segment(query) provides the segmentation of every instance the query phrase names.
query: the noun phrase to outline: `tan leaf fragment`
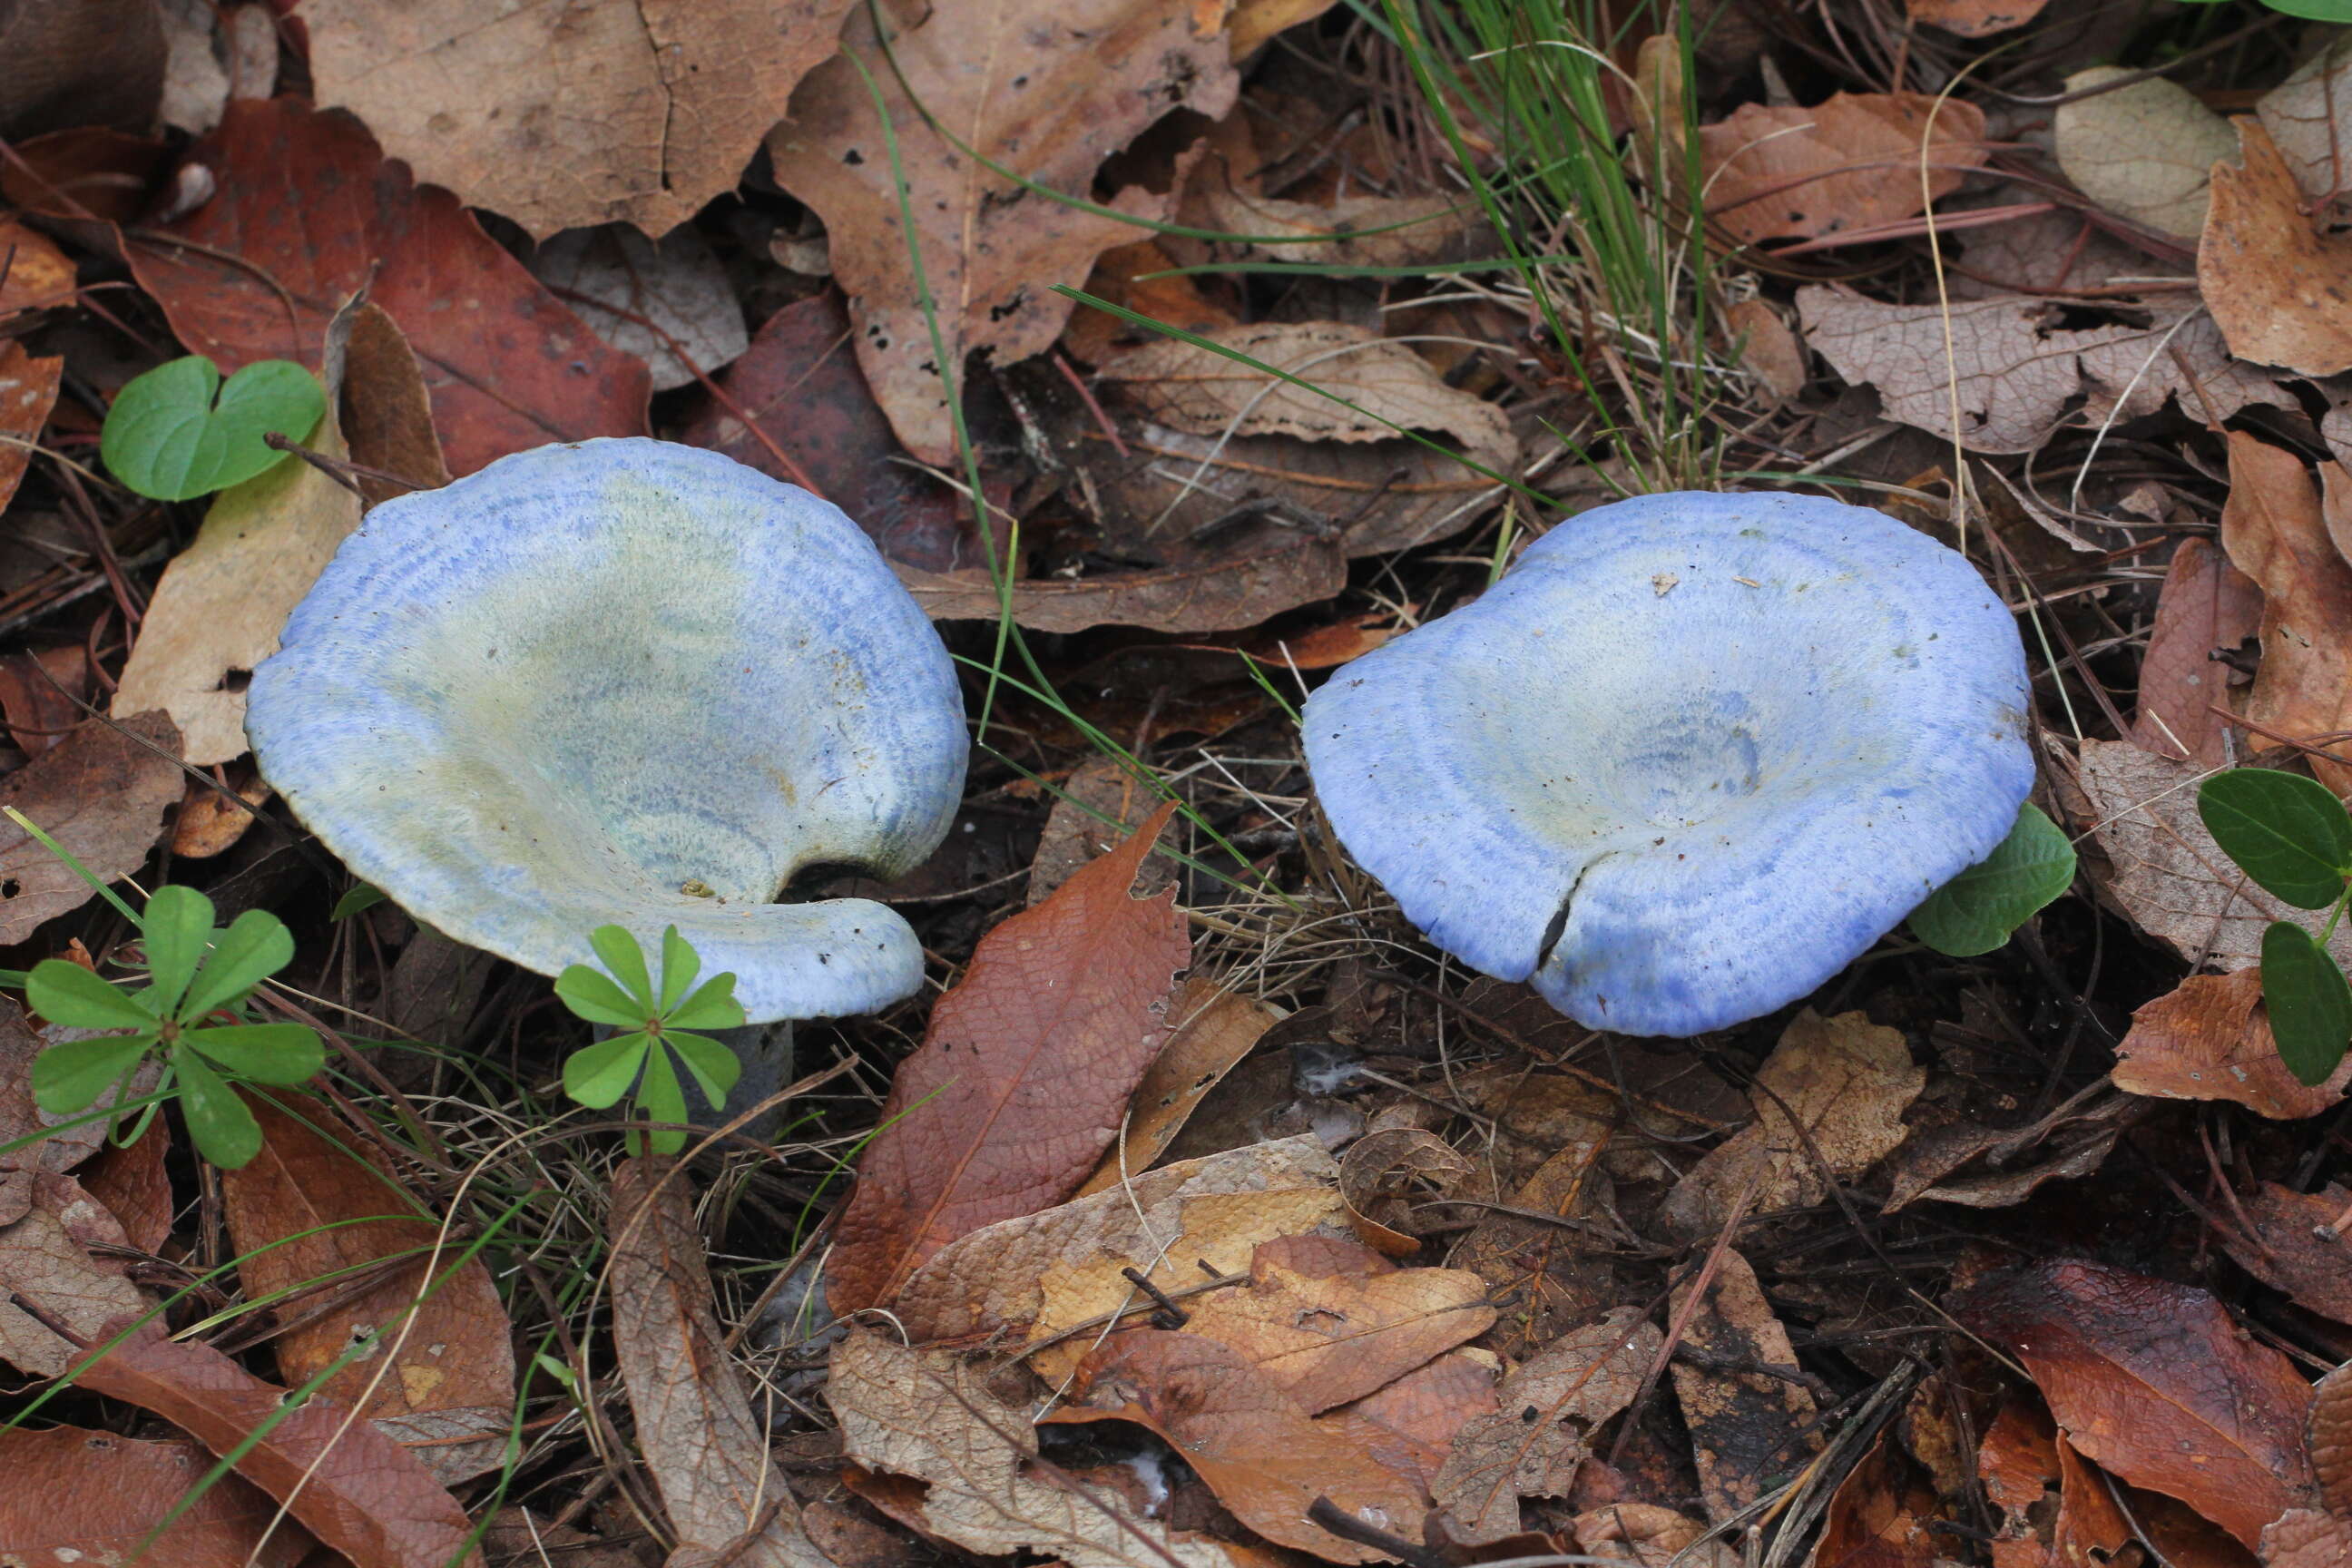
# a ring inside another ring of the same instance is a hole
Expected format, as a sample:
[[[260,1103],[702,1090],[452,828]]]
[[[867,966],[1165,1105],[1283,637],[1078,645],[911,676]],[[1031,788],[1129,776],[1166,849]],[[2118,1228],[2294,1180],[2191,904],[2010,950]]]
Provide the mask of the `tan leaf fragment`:
[[[2280,1058],[2262,1000],[2260,968],[2255,964],[2225,975],[2189,975],[2174,991],[2143,1005],[2134,1012],[2132,1027],[2118,1047],[2111,1080],[2126,1092],[2152,1098],[2232,1101],[2275,1121],[2314,1117],[2337,1104],[2352,1077],[2352,1058],[2319,1086],[2307,1086],[2295,1079]]]
[[[1905,10],[1913,22],[1937,26],[1967,37],[1979,37],[2021,26],[2039,15],[2049,0],[1906,0]]]
[[[605,343],[646,362],[654,392],[695,384],[697,370],[708,376],[742,355],[750,346],[744,314],[724,265],[698,230],[681,226],[655,242],[626,224],[564,231],[542,242],[527,263],[532,273],[560,295]]]
[[[2165,307],[2152,310],[2153,323],[2146,329],[2129,329],[2128,336],[2088,345],[2080,357],[2087,399],[2083,415],[2084,422],[2100,425],[2110,417],[2133,418],[2158,412],[2169,396],[2190,417],[2216,426],[2251,404],[2294,409],[2299,405],[2277,373],[2231,358],[2210,313],[2196,307]]]
[[[1704,1304],[1690,1317],[1682,1343],[1702,1360],[1678,1358],[1672,1368],[1673,1382],[1693,1439],[1696,1466],[1709,1517],[1719,1524],[1757,1500],[1773,1476],[1799,1471],[1822,1446],[1819,1412],[1812,1395],[1802,1383],[1766,1373],[1714,1371],[1703,1360],[1796,1371],[1797,1359],[1786,1330],[1769,1308],[1751,1267],[1740,1253],[1726,1249]],[[1673,1309],[1679,1316],[1692,1290],[1687,1283],[1674,1291]]]
[[[1176,1027],[1134,1093],[1123,1144],[1115,1144],[1075,1196],[1083,1197],[1115,1187],[1123,1180],[1149,1170],[1173,1142],[1199,1104],[1284,1015],[1281,1009],[1265,1001],[1224,989],[1222,984],[1200,975],[1186,980],[1169,1010]]]
[[[1625,1562],[1640,1568],[1738,1568],[1739,1554],[1720,1539],[1702,1542],[1710,1532],[1707,1526],[1658,1504],[1616,1503],[1580,1514],[1571,1521],[1576,1539],[1585,1552],[1600,1557]]]
[[[2198,286],[2232,354],[2315,377],[2352,370],[2352,239],[2320,228],[2277,147],[2259,121],[2241,118],[2242,164],[2218,163],[2213,172],[2210,205],[2198,251]]]
[[[16,807],[104,883],[138,871],[159,836],[163,812],[182,797],[178,731],[166,713],[128,711],[131,715],[111,724],[93,719],[77,725],[63,742],[0,780],[0,806]],[[0,822],[0,944],[22,942],[44,921],[79,907],[95,894],[88,880],[13,823]]]
[[[1216,120],[1234,105],[1239,86],[1223,34],[1195,34],[1189,8],[1139,0],[1007,0],[976,15],[942,8],[890,38],[887,58],[864,7],[853,12],[843,37],[844,54],[812,71],[767,142],[777,183],[825,219],[834,273],[852,300],[857,357],[874,394],[906,447],[920,460],[947,464],[955,454],[953,429],[910,261],[893,159],[860,63],[877,85],[894,132],[924,272],[950,370],[960,374],[968,354],[985,348],[1007,364],[1050,348],[1075,306],[1053,286],[1082,284],[1097,255],[1137,237],[1129,223],[1076,209],[973,164],[972,151],[1051,191],[1088,195],[1101,163],[1165,112],[1184,107]],[[1102,205],[1136,218],[1166,217],[1171,198],[1130,186]],[[932,126],[953,127],[961,149]]]
[[[5,1297],[21,1296],[86,1341],[98,1337],[110,1322],[145,1311],[149,1303],[142,1291],[128,1279],[120,1258],[99,1259],[89,1250],[91,1243],[128,1247],[119,1222],[68,1176],[43,1173],[33,1177],[29,1205],[21,1217],[0,1228],[0,1357],[32,1376],[57,1378],[79,1361],[84,1352]]]
[[[2326,746],[2327,737],[2352,729],[2352,568],[2331,536],[2328,518],[2352,512],[2352,475],[2332,461],[2321,466],[2324,501],[2299,456],[2240,431],[2227,433],[2231,489],[2222,512],[2221,540],[2232,563],[2262,588],[2264,599],[2260,634],[2263,658],[2244,707],[2248,717],[2272,732],[2257,743],[2273,744],[2274,739],[2312,739]],[[2313,774],[2341,795],[2352,792],[2352,768],[2314,758]]]
[[[0,271],[0,318],[21,310],[58,306],[69,303],[77,275],[74,265],[54,241],[14,217],[0,216],[0,257],[6,264]],[[8,426],[10,433],[18,433],[13,425]]]
[[[1693,1165],[1662,1205],[1661,1215],[1684,1236],[1711,1233],[1724,1224],[1741,1194],[1752,1191],[1752,1213],[1766,1215],[1822,1202],[1828,1194],[1827,1180],[1857,1177],[1897,1147],[1908,1133],[1902,1114],[1926,1086],[1927,1069],[1914,1064],[1902,1031],[1872,1025],[1860,1011],[1825,1018],[1808,1007],[1792,1021],[1759,1070],[1751,1095],[1757,1119]]]
[[[1234,188],[1229,181],[1209,177],[1198,189],[1200,226],[1255,237],[1246,251],[1284,261],[1346,267],[1413,267],[1473,259],[1493,248],[1493,232],[1473,201],[1448,194],[1399,196],[1370,195],[1343,195],[1322,205],[1264,196]],[[1296,233],[1297,239],[1274,237]]]
[[[1448,1512],[1453,1538],[1469,1546],[1503,1540],[1520,1530],[1520,1497],[1566,1497],[1578,1467],[1588,1455],[1591,1431],[1630,1404],[1663,1348],[1663,1335],[1635,1307],[1614,1310],[1599,1322],[1570,1331],[1507,1375],[1496,1391],[1496,1410],[1464,1425],[1431,1489],[1435,1501]]]
[[[982,1373],[948,1353],[910,1350],[883,1334],[859,1326],[832,1354],[825,1396],[841,1425],[844,1457],[857,1467],[920,1481],[927,1489],[905,1501],[921,1530],[987,1556],[1030,1551],[1076,1568],[1243,1568],[1237,1559],[1213,1542],[1173,1532],[1161,1521],[1133,1517],[1115,1494],[1040,1473],[1035,1433],[1027,1415],[1003,1404],[989,1392]]]
[[[658,236],[685,222],[714,196],[732,188],[761,138],[782,115],[796,83],[835,51],[839,26],[852,0],[644,0],[629,5],[509,6],[487,14],[470,0],[427,0],[390,7],[362,0],[310,0],[304,9],[319,101],[352,110],[420,180],[452,189],[465,204],[498,211],[541,238],[558,230],[622,220]]]
[[[2146,751],[2212,767],[2227,766],[2234,755],[2227,721],[2213,708],[2228,704],[2230,667],[2210,656],[2218,651],[2233,651],[2257,634],[2262,620],[2263,593],[2211,541],[2189,537],[2177,547],[2161,590],[2147,649],[2142,659],[2132,741]]]
[[[1745,103],[1725,121],[1698,130],[1707,212],[1736,242],[1745,245],[1774,238],[1811,238],[1906,219],[1921,212],[1923,146],[1929,171],[1927,187],[1937,199],[1958,189],[1967,172],[1986,160],[1984,115],[1970,103],[1916,93],[1840,94],[1813,108]]]
[[[2352,186],[2352,35],[2338,30],[2324,49],[2311,56],[2256,103],[2256,113],[2304,193],[2315,201],[2340,195]]]
[[[1775,401],[1785,402],[1803,390],[1809,377],[1807,353],[1801,341],[1770,303],[1758,298],[1736,301],[1725,310],[1725,329],[1738,345],[1739,363],[1760,384]]]
[[[2071,100],[2060,103],[2053,122],[2055,154],[2062,169],[2084,195],[2109,212],[2163,234],[2193,238],[2204,228],[2212,166],[2237,150],[2231,125],[2186,89],[2159,76],[2086,97],[2074,96],[2112,80],[2140,74],[2116,66],[2097,66],[2072,74],[2063,84]]]
[[[1370,1131],[1349,1146],[1341,1162],[1340,1187],[1360,1235],[1391,1256],[1406,1256],[1418,1249],[1420,1232],[1436,1223],[1436,1216],[1416,1211],[1424,1197],[1452,1195],[1477,1179],[1477,1165],[1433,1132],[1418,1127],[1388,1127]]]

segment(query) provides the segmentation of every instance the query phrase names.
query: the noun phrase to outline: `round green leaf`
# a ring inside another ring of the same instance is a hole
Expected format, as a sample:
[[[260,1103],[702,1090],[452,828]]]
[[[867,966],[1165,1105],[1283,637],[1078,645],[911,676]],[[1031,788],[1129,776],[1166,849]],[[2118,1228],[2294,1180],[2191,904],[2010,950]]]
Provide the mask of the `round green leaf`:
[[[2199,790],[2199,815],[2222,850],[2261,887],[2296,908],[2319,909],[2331,905],[2343,893],[2347,877],[2352,877],[2352,816],[2330,791],[2309,778],[2270,770],[2235,769],[2209,778]]]
[[[2267,927],[2263,941],[2261,971],[2264,1002],[2281,1060],[2302,1083],[2315,1086],[2326,1080],[2340,1064],[2352,1037],[2352,988],[2336,962],[2302,926],[2281,921]]]
[[[565,1092],[579,1103],[599,1110],[614,1104],[626,1093],[638,1077],[649,1042],[644,1032],[621,1035],[574,1052],[564,1063],[563,1077]]]
[[[165,500],[191,500],[251,479],[290,457],[266,445],[263,437],[273,432],[299,442],[310,437],[325,413],[325,393],[315,376],[301,365],[282,360],[255,362],[224,382],[212,360],[191,355],[157,367],[125,384],[109,411],[101,434],[101,457],[117,479],[141,494]]]
[[[2270,8],[2284,15],[2302,19],[2341,25],[2352,24],[2352,0],[2264,0]]]
[[[2037,807],[2030,804],[2022,806],[2011,832],[1992,854],[1936,891],[1907,918],[1911,931],[1928,947],[1953,956],[1973,956],[1998,949],[2024,921],[2063,894],[2073,881],[2077,857],[2066,836]]]

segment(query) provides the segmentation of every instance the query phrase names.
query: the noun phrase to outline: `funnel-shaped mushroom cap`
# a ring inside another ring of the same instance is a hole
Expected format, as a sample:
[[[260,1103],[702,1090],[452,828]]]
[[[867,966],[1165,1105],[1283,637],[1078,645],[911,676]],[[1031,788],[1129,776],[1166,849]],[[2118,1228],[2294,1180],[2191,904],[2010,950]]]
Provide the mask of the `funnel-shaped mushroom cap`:
[[[1304,712],[1306,752],[1323,808],[1346,847],[1436,944],[1487,974],[1533,984],[1579,1024],[1631,1034],[1686,1035],[1726,1026],[1804,996],[1856,957],[1942,883],[1992,852],[2010,829],[2032,782],[2023,653],[2010,614],[1962,556],[1878,512],[1827,500],[1782,495],[1673,493],[1626,500],[1569,520],[1535,544],[1500,584],[1475,603],[1350,663],[1312,697]]]
[[[279,652],[253,674],[247,731],[265,777],[352,871],[454,938],[548,974],[593,959],[587,936],[606,922],[628,928],[649,950],[671,923],[699,949],[707,973],[732,970],[750,1021],[860,1014],[910,994],[920,983],[920,947],[900,917],[871,900],[772,903],[799,868],[844,863],[892,878],[918,864],[944,837],[960,797],[968,745],[951,660],[927,619],[859,529],[834,506],[717,454],[647,439],[601,439],[514,454],[453,485],[384,503],[348,539],[289,622]]]

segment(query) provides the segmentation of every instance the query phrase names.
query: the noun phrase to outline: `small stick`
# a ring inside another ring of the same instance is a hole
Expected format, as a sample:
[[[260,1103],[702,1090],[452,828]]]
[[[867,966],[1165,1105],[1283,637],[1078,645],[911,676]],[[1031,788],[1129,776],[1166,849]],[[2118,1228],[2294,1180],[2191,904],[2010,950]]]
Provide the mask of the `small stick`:
[[[1188,1322],[1189,1317],[1162,1289],[1134,1266],[1130,1265],[1121,1268],[1121,1276],[1136,1289],[1152,1300],[1158,1309],[1151,1320],[1153,1326],[1167,1330],[1180,1330]]]

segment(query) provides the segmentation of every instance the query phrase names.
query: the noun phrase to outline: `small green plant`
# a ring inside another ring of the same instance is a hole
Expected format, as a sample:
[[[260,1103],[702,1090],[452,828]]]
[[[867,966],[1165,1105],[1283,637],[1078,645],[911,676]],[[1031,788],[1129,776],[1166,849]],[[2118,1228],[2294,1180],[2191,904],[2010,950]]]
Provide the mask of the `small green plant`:
[[[263,1142],[258,1124],[227,1081],[232,1078],[283,1087],[301,1083],[321,1070],[324,1051],[315,1032],[299,1025],[247,1022],[246,1007],[254,988],[293,959],[296,945],[277,916],[253,910],[216,931],[212,900],[190,888],[168,887],[157,890],[137,919],[147,962],[144,988],[128,992],[77,963],[46,959],[28,972],[24,987],[33,1009],[53,1025],[110,1031],[103,1036],[52,1045],[35,1058],[29,1076],[35,1101],[44,1112],[63,1116],[84,1110],[110,1093],[120,1102],[131,1078],[152,1052],[163,1057],[157,1100],[177,1093],[192,1141],[202,1156],[220,1166],[241,1167],[257,1153]],[[152,1102],[131,1138],[154,1111]]]
[[[2281,1059],[2299,1080],[2310,1086],[2325,1082],[2339,1066],[2352,1039],[2352,987],[2326,946],[2352,898],[2352,815],[2330,790],[2305,776],[2259,769],[2236,769],[2213,775],[2200,787],[2199,816],[2223,852],[2258,885],[2292,907],[2329,911],[2318,937],[2293,921],[2272,921],[2263,935],[2260,963],[2263,998]]]
[[[701,959],[673,925],[664,931],[661,983],[656,992],[637,939],[621,926],[606,925],[591,933],[591,944],[609,974],[585,964],[570,965],[555,981],[556,994],[572,1013],[583,1019],[625,1031],[572,1054],[563,1067],[564,1089],[572,1099],[593,1109],[609,1108],[635,1087],[635,1109],[646,1121],[685,1123],[688,1112],[673,1056],[692,1074],[712,1108],[719,1107],[741,1073],[740,1062],[728,1047],[694,1030],[740,1026],[745,1012],[732,995],[735,975],[725,972],[694,987]],[[687,1133],[679,1127],[651,1131],[646,1140],[656,1152],[672,1153],[684,1147]],[[628,1146],[635,1152],[638,1138],[632,1132]]]
[[[1907,917],[1911,932],[1927,946],[1951,956],[1976,956],[2000,948],[2023,921],[2059,897],[2072,884],[2078,859],[2063,831],[2031,803],[2022,806],[2009,835],[1991,855],[1936,891]]]
[[[140,494],[163,500],[185,500],[227,488],[268,471],[292,455],[268,446],[265,437],[274,433],[298,442],[308,438],[325,415],[325,394],[318,379],[300,364],[278,359],[249,363],[224,382],[215,363],[205,356],[188,356],[158,366],[126,384],[109,410],[100,438],[101,457],[115,479]]]

